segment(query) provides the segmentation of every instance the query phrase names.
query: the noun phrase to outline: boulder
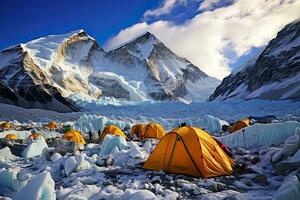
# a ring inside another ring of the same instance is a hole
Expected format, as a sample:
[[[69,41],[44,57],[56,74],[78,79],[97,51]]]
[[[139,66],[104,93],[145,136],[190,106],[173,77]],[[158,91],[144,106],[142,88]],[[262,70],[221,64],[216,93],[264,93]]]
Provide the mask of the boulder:
[[[263,186],[268,185],[268,180],[266,176],[264,175],[258,174],[254,176],[251,180],[255,183]]]
[[[274,166],[274,173],[277,175],[285,175],[299,168],[300,166],[300,148],[289,160],[283,161],[279,163]]]
[[[67,153],[72,153],[72,154],[79,150],[80,149],[80,145],[71,141],[66,140],[61,138],[57,138],[56,140],[55,138],[54,144],[54,148],[57,150],[55,151],[61,154],[61,155],[65,155]]]

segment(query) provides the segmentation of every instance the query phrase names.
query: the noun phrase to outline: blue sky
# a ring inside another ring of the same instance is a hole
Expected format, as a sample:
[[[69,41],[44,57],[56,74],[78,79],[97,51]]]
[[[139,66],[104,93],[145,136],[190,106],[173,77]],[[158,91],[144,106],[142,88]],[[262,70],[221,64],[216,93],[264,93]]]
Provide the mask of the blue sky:
[[[0,5],[0,25],[1,29],[0,46],[0,50],[11,45],[26,41],[49,34],[63,33],[83,28],[101,44],[107,39],[118,33],[120,30],[140,21],[143,17],[143,14],[147,9],[158,6],[160,2],[159,0],[144,0],[146,1],[138,0],[100,0],[84,0],[25,0],[1,0]]]
[[[234,68],[246,61],[254,55],[268,43],[284,25],[300,17],[300,0],[276,0],[270,1],[252,0],[140,0],[33,0],[0,0],[0,25],[1,29],[0,44],[0,49],[46,35],[64,33],[79,29],[83,29],[98,41],[101,46],[107,49],[112,48],[146,31],[153,33],[172,50],[177,54],[188,59],[209,75],[222,79]]]

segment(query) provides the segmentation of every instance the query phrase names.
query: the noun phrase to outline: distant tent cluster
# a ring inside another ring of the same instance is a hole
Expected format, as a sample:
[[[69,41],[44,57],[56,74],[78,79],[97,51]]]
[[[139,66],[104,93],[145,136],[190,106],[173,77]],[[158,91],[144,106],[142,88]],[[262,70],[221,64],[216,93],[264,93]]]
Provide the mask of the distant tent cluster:
[[[163,170],[169,173],[175,173],[188,175],[198,177],[211,177],[231,174],[233,171],[232,167],[234,162],[230,156],[232,155],[231,150],[217,140],[208,133],[201,129],[183,124],[180,128],[176,128],[167,133],[166,132],[162,125],[153,122],[148,124],[137,124],[131,127],[130,135],[140,139],[140,140],[151,139],[157,139],[159,142],[151,154],[143,165],[144,169],[159,171]],[[104,141],[105,136],[112,135],[128,140],[126,135],[118,126],[110,124],[105,127],[99,136],[100,144]],[[62,138],[78,144],[85,145],[86,142],[83,136],[79,131],[69,129],[63,134]],[[241,120],[234,124],[231,128],[232,131],[240,129],[249,125],[251,120]],[[42,134],[37,133],[33,130],[26,140],[44,138]],[[53,130],[58,128],[58,124],[52,121],[46,124],[46,128]],[[8,134],[5,138],[9,140],[18,140],[17,136],[13,134]],[[11,128],[10,123],[6,122],[0,125],[1,128]]]
[[[143,139],[152,138],[156,139],[160,139],[164,136],[166,131],[164,129],[160,124],[156,123],[151,123],[147,124],[137,124],[132,127],[131,132],[132,135],[136,135],[138,138]]]
[[[53,121],[51,121],[47,124],[47,128],[52,129],[57,129],[58,127],[58,125]]]
[[[174,129],[167,133],[161,125],[157,123],[151,123],[147,124],[137,124],[132,126],[130,134],[136,136],[141,140],[150,138],[160,140],[154,150],[144,164],[144,169],[158,171],[162,170],[171,173],[183,174],[198,177],[211,177],[232,174],[233,170],[232,167],[234,162],[232,158],[230,158],[231,152],[227,147],[203,130],[195,127],[185,126]],[[102,143],[106,135],[115,135],[127,139],[126,135],[120,128],[115,125],[107,125],[101,133],[99,139]],[[63,138],[80,144],[86,144],[80,132],[71,129],[64,134]]]
[[[3,122],[0,124],[0,128],[3,129],[11,129],[12,127],[10,123],[8,122]]]

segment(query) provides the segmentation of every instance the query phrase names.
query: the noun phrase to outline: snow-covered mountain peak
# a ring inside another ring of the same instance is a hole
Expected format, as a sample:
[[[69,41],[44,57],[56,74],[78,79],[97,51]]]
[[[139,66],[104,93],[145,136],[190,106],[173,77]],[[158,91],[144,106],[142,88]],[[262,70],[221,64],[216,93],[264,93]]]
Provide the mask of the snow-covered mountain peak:
[[[217,87],[213,94],[211,95],[210,100],[218,99],[221,100],[229,98],[255,99],[255,98],[276,100],[279,99],[286,99],[299,100],[300,98],[300,53],[300,20],[297,20],[287,25],[277,34],[276,38],[272,39],[256,59],[252,60],[256,62],[246,63],[242,70],[232,74],[222,80],[221,85]]]
[[[202,101],[206,99],[219,82],[218,80],[210,77],[206,80],[210,83],[208,87],[205,86],[205,96],[201,89],[205,81],[202,80],[209,77],[203,72],[186,59],[178,56],[167,47],[157,38],[149,32],[147,32],[134,38],[115,49],[108,52],[107,57],[110,62],[111,63],[106,65],[115,73],[122,75],[125,79],[133,81],[145,92],[142,92],[151,98],[160,100],[167,99],[187,98],[189,100]],[[195,92],[202,95],[196,95],[187,94],[191,92]]]
[[[161,43],[154,35],[149,32],[146,32],[120,45],[116,48],[110,51],[112,52],[126,50],[132,55],[141,59],[145,59],[147,60],[151,53],[153,49],[157,44]]]
[[[137,37],[112,51],[106,52],[98,45],[96,41],[83,30],[78,30],[63,34],[46,36],[6,49],[0,53],[0,91],[12,94],[9,99],[0,97],[0,102],[10,103],[26,107],[36,107],[52,109],[52,104],[59,102],[60,107],[55,110],[64,111],[77,110],[65,100],[69,98],[73,99],[74,96],[96,100],[99,96],[124,99],[133,101],[156,100],[177,100],[202,101],[206,99],[215,87],[219,84],[218,80],[208,76],[186,59],[178,56],[168,48],[152,34],[147,32]],[[68,108],[60,108],[66,105]],[[38,103],[26,102],[33,101]]]

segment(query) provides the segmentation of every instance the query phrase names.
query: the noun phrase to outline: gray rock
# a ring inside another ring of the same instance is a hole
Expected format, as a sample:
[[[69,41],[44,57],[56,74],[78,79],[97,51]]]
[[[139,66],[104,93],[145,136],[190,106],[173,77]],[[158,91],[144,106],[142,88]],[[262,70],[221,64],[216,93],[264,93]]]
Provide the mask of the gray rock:
[[[255,156],[251,158],[250,159],[251,164],[255,164],[259,162],[260,162],[260,157],[259,156]]]
[[[209,185],[207,189],[208,189],[214,192],[219,192],[226,189],[226,185],[222,183],[216,182],[214,182],[210,185]]]
[[[277,175],[286,175],[291,172],[299,168],[300,167],[299,165],[287,162],[283,162],[276,164],[274,167],[274,173]]]
[[[268,180],[266,176],[264,175],[258,174],[251,179],[254,183],[255,183],[263,186],[268,185]]]
[[[110,157],[109,156],[106,160],[106,166],[110,166],[113,165],[113,159]]]
[[[106,162],[106,160],[102,158],[101,158],[96,161],[96,165],[101,167],[104,166],[105,166]]]
[[[79,144],[63,139],[59,138],[58,138],[54,140],[54,147],[56,151],[57,152],[61,154],[61,155],[65,155],[67,153],[72,153],[72,154],[78,151],[80,147],[79,148]]]

